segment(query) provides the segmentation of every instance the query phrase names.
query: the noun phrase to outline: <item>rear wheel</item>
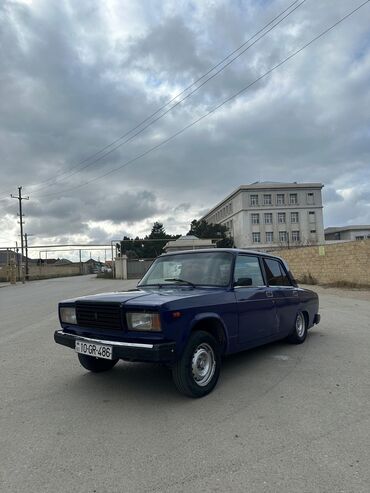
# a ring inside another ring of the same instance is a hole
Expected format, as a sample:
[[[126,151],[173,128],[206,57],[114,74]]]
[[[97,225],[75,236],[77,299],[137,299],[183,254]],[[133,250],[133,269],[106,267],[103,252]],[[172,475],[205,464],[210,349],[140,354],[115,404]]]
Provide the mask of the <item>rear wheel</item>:
[[[305,317],[303,313],[299,311],[296,316],[294,327],[292,332],[288,337],[287,339],[289,343],[296,344],[300,344],[304,342],[307,336],[307,322]]]
[[[172,369],[172,373],[174,382],[179,391],[184,394],[191,397],[203,397],[212,391],[218,380],[220,372],[221,356],[220,345],[212,335],[204,331],[197,331],[191,334],[187,345],[181,357],[175,364]]]
[[[108,359],[97,358],[79,353],[78,358],[81,365],[86,369],[92,372],[102,372],[107,371],[111,369],[115,366],[119,359],[108,360]]]

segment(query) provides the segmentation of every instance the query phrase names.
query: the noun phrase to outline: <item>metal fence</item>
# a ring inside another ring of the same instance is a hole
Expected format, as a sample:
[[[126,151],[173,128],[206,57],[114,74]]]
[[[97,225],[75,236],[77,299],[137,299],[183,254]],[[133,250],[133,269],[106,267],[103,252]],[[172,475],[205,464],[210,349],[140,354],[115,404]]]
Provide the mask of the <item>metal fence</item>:
[[[153,261],[153,259],[139,259],[141,260],[133,259],[128,259],[127,262],[127,275],[128,279],[141,279],[145,273],[146,273]]]

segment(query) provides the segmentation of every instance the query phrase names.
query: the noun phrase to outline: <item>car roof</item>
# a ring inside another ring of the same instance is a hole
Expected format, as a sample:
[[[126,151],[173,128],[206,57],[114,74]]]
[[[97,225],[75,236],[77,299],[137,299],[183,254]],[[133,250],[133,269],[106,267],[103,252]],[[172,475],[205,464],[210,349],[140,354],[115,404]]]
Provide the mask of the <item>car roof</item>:
[[[206,253],[216,253],[225,252],[230,253],[234,255],[241,253],[247,254],[251,254],[262,257],[269,257],[281,260],[285,265],[285,261],[280,257],[269,253],[252,250],[232,248],[208,248],[206,249],[201,249],[183,250],[165,253],[161,254],[160,257],[171,256],[179,254]]]

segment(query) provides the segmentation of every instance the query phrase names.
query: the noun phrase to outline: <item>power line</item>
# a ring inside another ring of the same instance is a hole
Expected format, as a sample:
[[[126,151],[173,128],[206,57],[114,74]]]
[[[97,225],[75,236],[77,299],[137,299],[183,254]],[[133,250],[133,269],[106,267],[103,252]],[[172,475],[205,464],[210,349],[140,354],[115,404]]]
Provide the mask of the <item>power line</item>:
[[[196,80],[142,121],[130,130],[112,142],[93,154],[89,156],[77,164],[77,168],[70,170],[39,184],[40,186],[49,182],[49,185],[40,187],[29,193],[31,194],[48,188],[59,181],[61,177],[67,178],[80,172],[105,158],[119,148],[135,139],[140,134],[156,122],[161,119],[180,104],[199,90],[207,83],[214,78],[270,32],[274,29],[297,9],[308,0],[296,0],[276,16],[252,36]],[[212,75],[205,80],[182,99],[173,105],[159,116],[152,120],[153,117],[157,115],[164,109],[194,86],[227,61],[230,60]],[[245,48],[244,47],[263,32],[255,41]],[[138,131],[122,142],[120,141],[132,134],[136,129]],[[149,123],[139,130],[138,129],[149,121]],[[270,25],[273,25],[267,31],[263,33]],[[234,57],[233,56],[243,48],[244,49]],[[85,164],[92,159],[91,163]],[[280,17],[282,17],[279,21],[275,23]],[[298,3],[293,9],[291,8]],[[80,168],[81,164],[85,165]],[[116,145],[119,141],[120,144]]]
[[[74,187],[59,192],[37,195],[40,197],[54,196],[78,189],[114,173],[151,153],[174,139],[207,117],[214,113],[223,106],[236,98],[277,69],[296,56],[315,42],[321,38],[359,10],[364,6],[370,2],[370,0],[367,0],[361,4],[340,19],[332,25],[313,38],[308,42],[282,60],[256,79],[226,99],[209,111],[156,145],[150,148],[146,151],[131,159],[121,165],[83,183]]]

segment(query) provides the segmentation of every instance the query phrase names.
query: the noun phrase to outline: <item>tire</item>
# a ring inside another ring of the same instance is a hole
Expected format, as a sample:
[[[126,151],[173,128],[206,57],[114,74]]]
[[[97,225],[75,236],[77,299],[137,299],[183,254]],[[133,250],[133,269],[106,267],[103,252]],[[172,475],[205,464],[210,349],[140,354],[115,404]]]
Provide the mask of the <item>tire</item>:
[[[296,317],[293,330],[291,334],[287,337],[287,341],[292,344],[302,344],[305,340],[307,336],[307,321],[305,315],[300,311],[299,311],[296,316]]]
[[[174,382],[177,388],[181,393],[190,397],[199,398],[204,396],[210,393],[216,385],[220,375],[221,355],[220,345],[212,335],[204,331],[197,331],[192,333],[181,357],[172,368],[172,374]]]
[[[78,353],[78,358],[81,365],[86,369],[90,371],[95,373],[107,371],[111,369],[115,366],[119,359],[115,359],[111,360],[98,358]]]

